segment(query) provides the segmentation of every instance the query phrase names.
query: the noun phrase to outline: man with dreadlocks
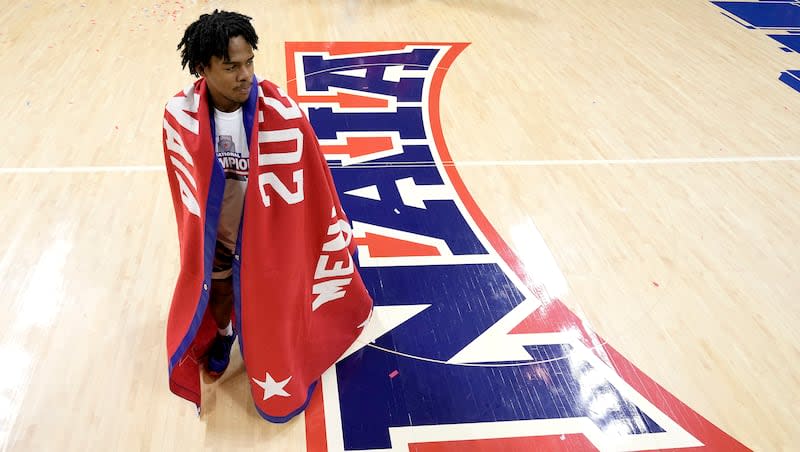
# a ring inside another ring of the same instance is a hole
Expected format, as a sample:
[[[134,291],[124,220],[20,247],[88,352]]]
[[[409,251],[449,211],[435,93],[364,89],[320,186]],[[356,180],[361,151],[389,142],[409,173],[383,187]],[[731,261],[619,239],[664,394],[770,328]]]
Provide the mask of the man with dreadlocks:
[[[207,369],[210,375],[218,377],[227,369],[234,337],[231,319],[233,304],[232,264],[242,211],[249,167],[249,152],[244,123],[242,105],[249,97],[253,77],[254,52],[257,48],[258,38],[248,19],[241,14],[215,11],[213,15],[204,15],[188,27],[178,47],[181,51],[182,64],[193,76],[205,78],[209,97],[212,103],[216,137],[215,150],[225,174],[225,185],[223,201],[219,219],[210,290],[209,307],[218,329],[218,333],[208,353]],[[232,37],[220,36],[226,27]]]
[[[167,324],[170,389],[200,407],[199,363],[205,360],[207,373],[218,378],[228,367],[232,345],[237,335],[257,409],[264,418],[274,422],[285,422],[304,409],[319,377],[356,340],[373,306],[354,264],[352,234],[312,128],[297,104],[275,85],[254,75],[254,54],[259,40],[248,16],[216,9],[188,26],[179,45],[183,67],[200,79],[167,101],[163,124],[164,153],[178,227],[181,266]]]

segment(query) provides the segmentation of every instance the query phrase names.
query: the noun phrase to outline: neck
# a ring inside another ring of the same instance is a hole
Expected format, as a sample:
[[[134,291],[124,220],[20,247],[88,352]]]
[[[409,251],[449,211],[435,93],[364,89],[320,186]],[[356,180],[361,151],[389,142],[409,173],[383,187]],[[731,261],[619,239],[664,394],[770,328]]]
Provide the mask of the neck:
[[[210,99],[212,106],[216,109],[223,112],[233,112],[240,108],[242,104],[235,102],[229,100],[221,96],[215,96],[209,86],[207,89],[207,93]]]
[[[237,110],[242,106],[238,103],[224,103],[222,104],[215,102],[212,96],[212,103],[214,108],[222,112],[233,112]]]

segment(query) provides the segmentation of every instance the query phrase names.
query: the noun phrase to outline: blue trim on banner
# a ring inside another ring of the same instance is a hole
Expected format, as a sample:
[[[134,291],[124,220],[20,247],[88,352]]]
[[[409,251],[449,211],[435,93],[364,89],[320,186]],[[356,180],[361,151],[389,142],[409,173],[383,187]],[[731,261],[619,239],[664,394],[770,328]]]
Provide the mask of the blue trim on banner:
[[[313,392],[318,382],[316,380],[309,388],[307,393],[307,397],[305,401],[301,407],[291,412],[289,415],[281,417],[268,415],[259,409],[259,408],[256,404],[255,407],[260,416],[266,420],[273,423],[285,423],[304,411],[310,402]]]
[[[225,177],[223,169],[214,152],[211,157],[213,161],[212,171],[208,197],[206,202],[203,251],[204,257],[204,268],[203,287],[193,319],[187,332],[177,350],[170,359],[169,370],[170,376],[174,368],[183,357],[195,338],[205,313],[207,307],[210,291],[212,270],[216,244],[217,227],[224,193]],[[209,96],[209,112],[211,127],[211,139],[212,149],[215,149],[215,126],[212,107]]]

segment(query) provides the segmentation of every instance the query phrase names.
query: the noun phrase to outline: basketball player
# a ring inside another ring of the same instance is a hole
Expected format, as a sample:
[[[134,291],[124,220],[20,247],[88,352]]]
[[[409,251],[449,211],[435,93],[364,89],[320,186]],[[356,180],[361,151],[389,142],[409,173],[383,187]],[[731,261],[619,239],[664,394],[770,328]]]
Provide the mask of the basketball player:
[[[229,363],[231,350],[236,334],[232,325],[233,296],[232,265],[243,208],[249,164],[248,140],[245,131],[242,105],[249,99],[254,73],[254,52],[257,48],[258,37],[250,22],[251,18],[239,13],[215,10],[212,14],[202,14],[198,20],[188,26],[178,46],[182,60],[182,66],[196,77],[205,77],[213,109],[216,142],[214,143],[216,155],[223,168],[226,180],[221,211],[219,219],[208,308],[218,328],[218,332],[208,352],[207,371],[211,376],[218,377],[225,371]]]

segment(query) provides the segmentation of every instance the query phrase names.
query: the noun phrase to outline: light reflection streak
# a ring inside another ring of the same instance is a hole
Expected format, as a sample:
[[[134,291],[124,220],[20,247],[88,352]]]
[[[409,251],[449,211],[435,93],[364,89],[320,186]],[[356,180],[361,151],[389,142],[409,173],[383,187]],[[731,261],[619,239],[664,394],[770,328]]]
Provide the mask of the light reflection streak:
[[[33,330],[51,328],[58,317],[64,302],[65,290],[64,286],[67,258],[73,247],[73,242],[63,239],[55,239],[43,252],[26,279],[19,297],[10,309],[18,311],[0,344],[0,363],[4,364],[0,377],[0,450],[4,450],[9,444],[11,431],[30,385],[30,376],[32,372],[34,351],[29,340],[38,336]],[[60,237],[68,236],[67,232],[57,226],[53,235]]]

